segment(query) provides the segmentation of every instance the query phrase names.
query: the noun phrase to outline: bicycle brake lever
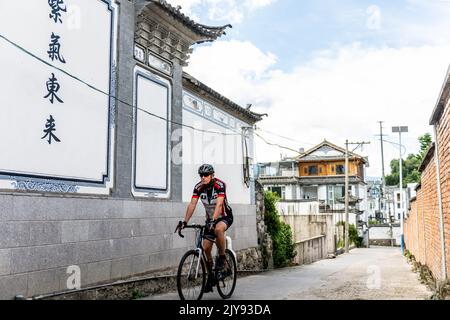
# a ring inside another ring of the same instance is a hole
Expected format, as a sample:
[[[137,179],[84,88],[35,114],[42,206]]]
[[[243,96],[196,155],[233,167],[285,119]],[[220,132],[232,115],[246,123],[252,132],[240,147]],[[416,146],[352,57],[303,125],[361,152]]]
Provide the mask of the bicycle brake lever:
[[[180,220],[174,232],[175,234],[179,229],[181,231],[182,222]]]

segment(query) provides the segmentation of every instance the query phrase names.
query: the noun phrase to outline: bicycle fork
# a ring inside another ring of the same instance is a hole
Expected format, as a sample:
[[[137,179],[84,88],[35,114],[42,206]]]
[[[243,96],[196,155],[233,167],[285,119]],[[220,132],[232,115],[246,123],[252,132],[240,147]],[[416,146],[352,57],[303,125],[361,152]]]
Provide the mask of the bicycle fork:
[[[198,255],[198,259],[195,268],[195,280],[198,276],[199,269],[200,267],[200,263],[202,258],[202,254],[203,254],[201,249],[199,248],[196,249]],[[192,268],[194,263],[194,259],[193,258],[190,264],[189,271],[189,275],[191,275]]]

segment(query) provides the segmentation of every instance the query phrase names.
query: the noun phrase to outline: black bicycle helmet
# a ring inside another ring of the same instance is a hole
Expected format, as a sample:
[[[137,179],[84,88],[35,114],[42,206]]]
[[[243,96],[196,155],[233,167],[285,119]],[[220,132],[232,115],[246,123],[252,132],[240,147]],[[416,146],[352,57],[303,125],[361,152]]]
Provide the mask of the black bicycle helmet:
[[[198,174],[202,175],[203,174],[207,174],[209,175],[214,173],[214,169],[212,165],[208,164],[204,164],[200,166],[198,170]]]

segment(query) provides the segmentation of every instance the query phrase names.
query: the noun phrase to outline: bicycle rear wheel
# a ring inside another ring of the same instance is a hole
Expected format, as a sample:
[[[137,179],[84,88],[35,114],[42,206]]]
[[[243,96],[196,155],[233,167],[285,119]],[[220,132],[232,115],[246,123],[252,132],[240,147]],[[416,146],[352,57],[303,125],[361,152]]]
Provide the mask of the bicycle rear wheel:
[[[232,252],[228,249],[226,249],[225,253],[227,260],[228,268],[226,265],[224,271],[225,273],[223,279],[219,280],[217,284],[217,289],[220,295],[223,299],[227,299],[231,297],[234,291],[236,285],[237,275],[237,264],[234,256]]]
[[[206,281],[207,272],[206,274],[205,269],[204,262],[202,258],[196,250],[191,250],[186,252],[182,258],[179,265],[177,275],[177,289],[181,300],[200,300],[203,294]]]

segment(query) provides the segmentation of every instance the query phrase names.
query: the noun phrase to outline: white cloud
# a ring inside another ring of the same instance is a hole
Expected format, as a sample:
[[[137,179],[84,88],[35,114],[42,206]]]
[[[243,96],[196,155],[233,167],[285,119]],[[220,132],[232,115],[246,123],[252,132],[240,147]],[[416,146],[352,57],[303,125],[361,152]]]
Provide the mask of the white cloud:
[[[194,12],[194,8],[202,3],[203,0],[169,0],[171,1],[167,1],[173,6],[181,6],[181,11],[185,14],[189,16],[193,19],[198,19],[198,17]]]
[[[237,0],[171,0],[169,1],[173,6],[182,5],[182,12],[188,15],[195,20],[199,20],[199,12],[202,10],[206,10],[209,19],[215,21],[221,21],[233,24],[237,24],[243,21],[246,15],[256,10],[267,6],[277,1],[278,0],[247,0],[243,1]]]
[[[268,112],[269,116],[258,125],[262,128],[302,142],[297,143],[265,134],[267,139],[295,149],[302,147],[307,149],[325,139],[342,146],[347,138],[352,141],[369,140],[372,144],[359,152],[370,157],[369,175],[381,175],[380,145],[373,135],[378,134],[378,120],[386,121],[384,133],[389,135],[390,140],[396,142],[398,137],[390,132],[393,125],[408,125],[411,131],[403,137],[409,153],[416,153],[419,147],[417,137],[426,132],[432,132],[428,122],[449,63],[450,46],[432,46],[370,49],[357,44],[317,53],[315,58],[308,62],[295,66],[289,73],[273,69],[277,58],[272,54],[263,52],[249,42],[229,41],[218,41],[207,47],[197,48],[193,54],[187,71],[218,91],[243,106],[253,102],[255,111]],[[272,161],[278,159],[280,153],[291,154],[287,151],[265,145],[257,139],[257,161]],[[388,172],[389,161],[399,155],[394,145],[385,144],[385,165]]]
[[[277,0],[245,0],[244,5],[251,10],[255,10],[269,5],[275,2]]]
[[[373,30],[379,30],[381,27],[381,10],[378,6],[374,5],[372,5],[367,8],[366,12],[368,17],[367,16],[367,20],[366,24],[368,29]]]
[[[240,23],[244,19],[244,14],[242,9],[235,0],[204,0],[209,8],[208,11],[208,16],[210,20],[219,21],[226,21],[232,24]]]

